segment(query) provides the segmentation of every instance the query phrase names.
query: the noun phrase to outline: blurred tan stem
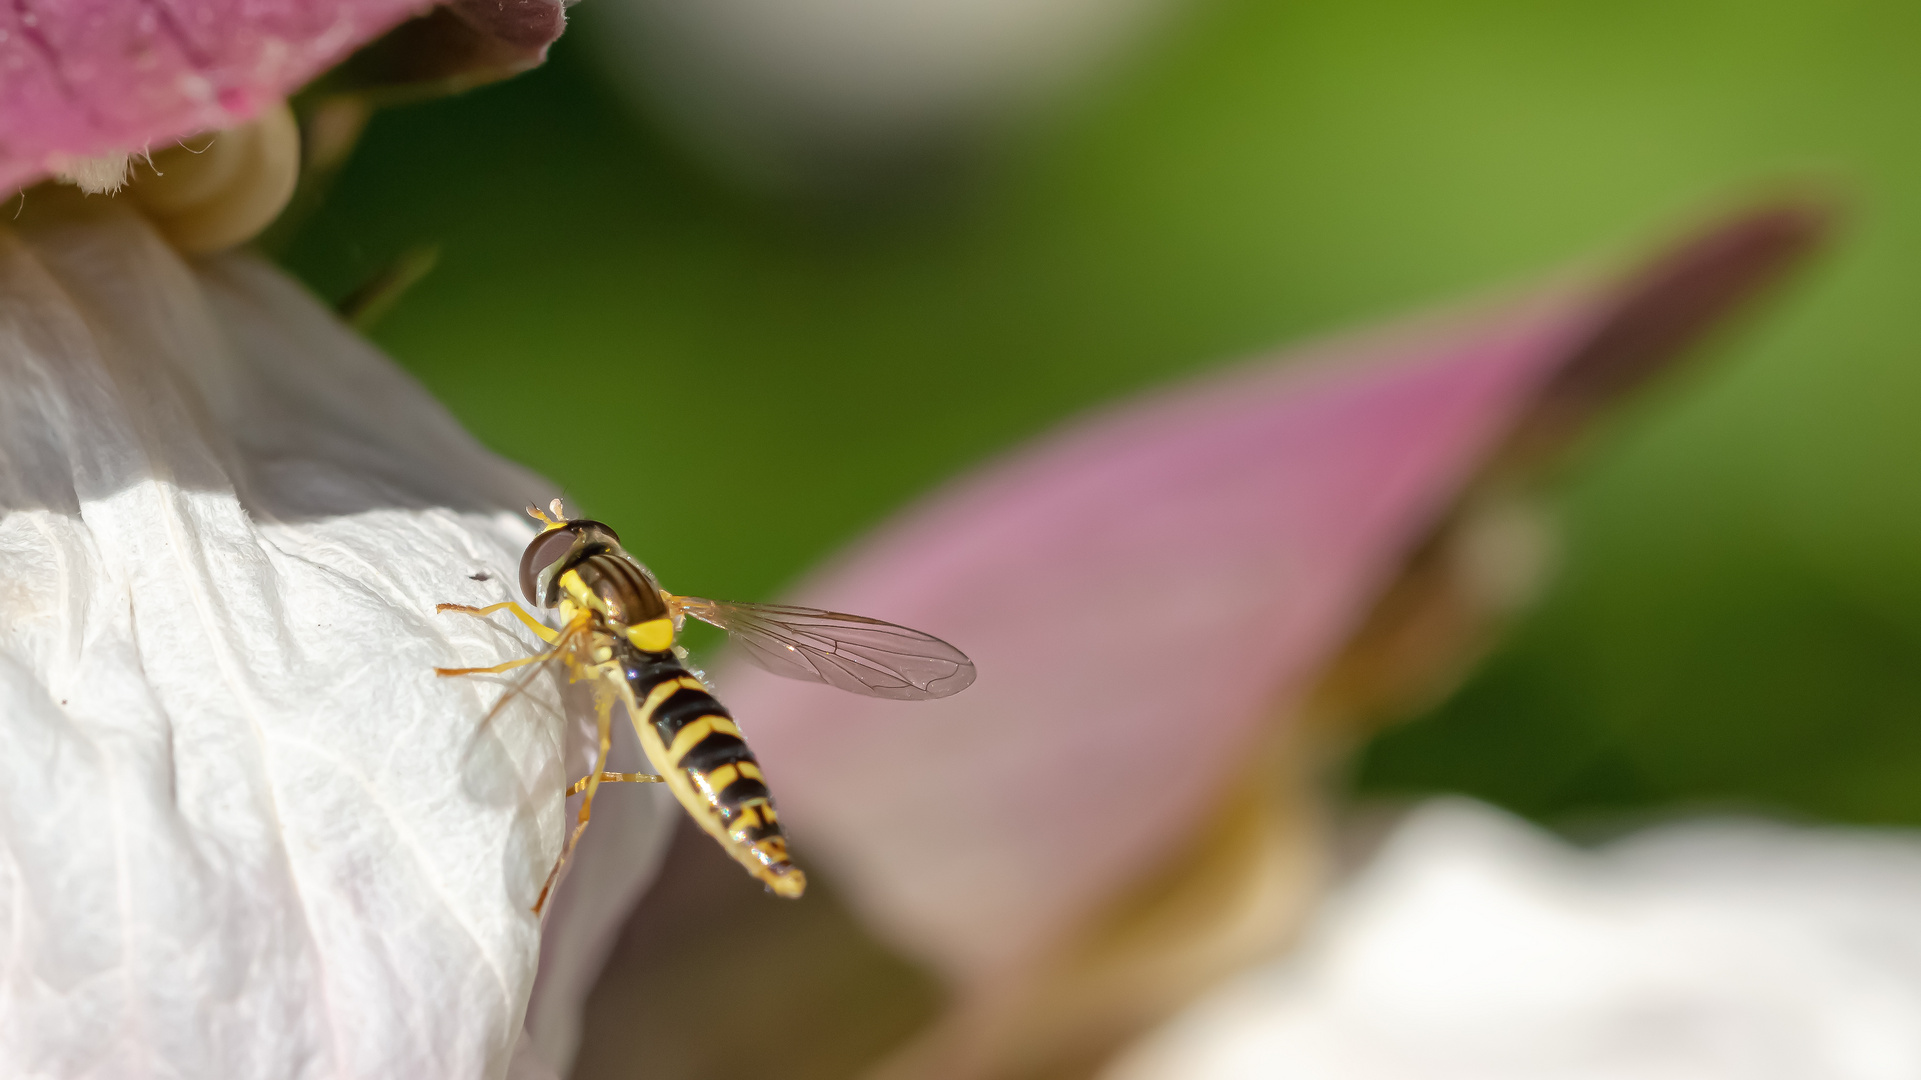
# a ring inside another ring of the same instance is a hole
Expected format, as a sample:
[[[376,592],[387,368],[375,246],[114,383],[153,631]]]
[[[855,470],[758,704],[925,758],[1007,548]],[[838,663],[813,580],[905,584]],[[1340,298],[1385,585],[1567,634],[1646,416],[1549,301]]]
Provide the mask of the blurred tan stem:
[[[249,123],[233,129],[190,139],[137,165],[124,195],[136,204],[175,248],[191,255],[223,250],[251,240],[273,222],[292,196],[301,167],[300,133],[292,112],[283,102],[267,109]]]

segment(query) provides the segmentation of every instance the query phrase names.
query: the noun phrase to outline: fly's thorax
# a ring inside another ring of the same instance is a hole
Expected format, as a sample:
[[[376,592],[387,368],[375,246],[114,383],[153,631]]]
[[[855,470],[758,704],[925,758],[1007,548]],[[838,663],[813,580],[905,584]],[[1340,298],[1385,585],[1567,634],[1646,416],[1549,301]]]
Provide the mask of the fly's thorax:
[[[577,603],[594,608],[613,622],[627,626],[635,626],[668,616],[668,610],[659,589],[643,571],[630,561],[610,552],[589,555],[562,572],[562,587]]]
[[[593,611],[611,628],[625,636],[636,648],[649,653],[668,653],[674,644],[675,627],[660,589],[634,564],[613,554],[603,553],[587,558],[561,572],[558,579],[564,602]]]

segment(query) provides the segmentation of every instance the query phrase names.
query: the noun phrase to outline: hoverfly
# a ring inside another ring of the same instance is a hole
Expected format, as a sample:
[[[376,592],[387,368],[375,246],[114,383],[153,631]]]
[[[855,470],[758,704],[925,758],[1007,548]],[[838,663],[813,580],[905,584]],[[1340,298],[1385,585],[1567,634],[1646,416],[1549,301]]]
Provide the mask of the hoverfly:
[[[563,662],[572,681],[588,681],[595,692],[598,747],[594,769],[567,792],[584,794],[574,827],[533,908],[538,913],[589,822],[594,795],[602,782],[665,782],[691,817],[773,893],[795,899],[805,890],[805,876],[792,862],[762,770],[728,711],[689,668],[675,638],[687,615],[729,632],[746,659],[778,675],[825,683],[860,694],[900,700],[936,699],[956,693],[973,683],[976,668],[962,652],[932,635],[861,616],[779,605],[734,604],[667,593],[647,568],[623,549],[615,530],[596,520],[567,518],[560,500],[554,499],[551,516],[530,505],[526,510],[544,526],[523,553],[519,569],[521,591],[531,605],[556,610],[562,626],[552,630],[513,600],[484,607],[440,603],[435,610],[483,616],[507,609],[550,646],[537,655],[480,668],[435,668],[439,676],[495,673],[535,665],[500,703],[518,693],[552,661]],[[623,704],[655,774],[606,772],[614,704]]]

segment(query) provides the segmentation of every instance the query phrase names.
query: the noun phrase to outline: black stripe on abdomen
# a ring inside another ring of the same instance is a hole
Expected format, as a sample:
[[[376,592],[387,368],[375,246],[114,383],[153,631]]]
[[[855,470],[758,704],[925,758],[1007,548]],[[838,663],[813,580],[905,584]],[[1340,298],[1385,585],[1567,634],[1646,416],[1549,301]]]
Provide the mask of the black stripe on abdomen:
[[[782,829],[754,754],[739,733],[728,710],[696,682],[671,653],[645,653],[622,644],[622,663],[638,701],[647,701],[673,681],[685,678],[690,685],[678,685],[657,702],[643,722],[651,726],[670,760],[655,763],[661,768],[682,770],[708,798],[728,835],[753,847],[767,866],[778,874],[791,865],[785,851]]]
[[[625,678],[634,691],[637,701],[645,701],[654,689],[662,683],[691,674],[672,652],[650,653],[639,650],[624,640],[616,638],[615,648],[622,662]]]
[[[718,716],[731,721],[731,716],[723,706],[706,691],[683,686],[657,707],[650,720],[666,746],[671,746],[680,732],[688,725],[703,717]],[[680,674],[686,676],[684,669]]]

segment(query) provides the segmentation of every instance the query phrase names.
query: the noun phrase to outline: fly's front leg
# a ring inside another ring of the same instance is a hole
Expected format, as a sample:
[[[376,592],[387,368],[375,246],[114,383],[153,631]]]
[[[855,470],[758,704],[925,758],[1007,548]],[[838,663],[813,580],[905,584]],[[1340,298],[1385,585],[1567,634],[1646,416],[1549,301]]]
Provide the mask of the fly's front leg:
[[[553,647],[545,652],[487,667],[461,668],[433,668],[436,674],[443,677],[499,673],[526,665],[546,662],[558,656],[565,647],[568,639],[587,628],[588,616],[583,616],[561,631],[555,631],[538,622],[515,602],[509,601],[483,608],[477,608],[453,604],[441,604],[436,607],[437,612],[454,612],[479,616],[483,616],[504,608],[511,608],[517,616]]]
[[[511,600],[483,607],[474,607],[460,604],[444,603],[436,605],[436,613],[456,612],[482,618],[505,608],[543,640],[550,644],[558,643],[560,634],[539,621],[516,602]]]

